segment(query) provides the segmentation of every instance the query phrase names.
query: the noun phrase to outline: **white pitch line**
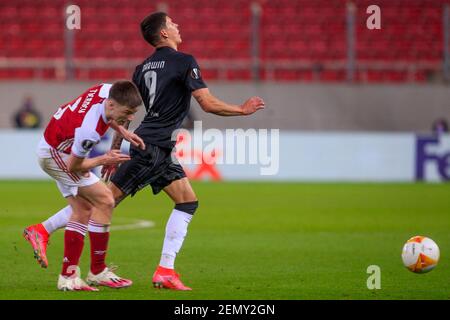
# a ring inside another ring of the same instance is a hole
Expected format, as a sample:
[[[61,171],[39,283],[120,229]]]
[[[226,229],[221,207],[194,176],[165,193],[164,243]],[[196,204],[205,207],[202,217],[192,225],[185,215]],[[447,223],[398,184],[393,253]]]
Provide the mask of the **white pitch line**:
[[[110,229],[113,231],[122,230],[131,230],[147,228],[151,228],[155,226],[155,224],[153,221],[145,220],[135,220],[135,222],[130,224],[122,225],[112,225]]]

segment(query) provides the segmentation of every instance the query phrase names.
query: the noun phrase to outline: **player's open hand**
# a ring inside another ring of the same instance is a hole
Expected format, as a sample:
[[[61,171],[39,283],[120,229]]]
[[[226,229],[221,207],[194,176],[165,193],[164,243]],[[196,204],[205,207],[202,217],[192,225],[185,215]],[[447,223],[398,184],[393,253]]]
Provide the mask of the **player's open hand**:
[[[127,130],[123,130],[125,131],[121,132],[122,135],[125,140],[129,141],[132,145],[141,149],[141,150],[145,150],[146,147],[144,141],[136,134]]]
[[[248,115],[252,114],[257,111],[261,109],[264,109],[265,105],[265,104],[262,98],[256,96],[254,97],[253,97],[244,102],[244,104],[240,107],[242,107],[243,113],[244,115]]]
[[[118,165],[103,165],[101,172],[101,176],[104,180],[106,182],[110,181],[111,177],[113,176],[116,171],[118,167]]]
[[[118,150],[114,149],[107,152],[103,157],[103,161],[102,161],[104,166],[117,165],[130,160],[131,159],[129,155],[123,154]]]

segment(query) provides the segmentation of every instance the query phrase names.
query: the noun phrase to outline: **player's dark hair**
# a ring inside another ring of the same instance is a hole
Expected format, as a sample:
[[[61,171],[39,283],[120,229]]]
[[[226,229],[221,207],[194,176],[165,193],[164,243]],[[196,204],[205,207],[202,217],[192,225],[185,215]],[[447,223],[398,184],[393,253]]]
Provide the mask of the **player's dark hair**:
[[[147,42],[153,46],[156,46],[160,40],[160,32],[162,28],[166,27],[166,20],[167,14],[164,12],[155,12],[144,18],[140,25],[142,34],[144,38]]]
[[[143,102],[141,96],[137,87],[131,81],[125,80],[114,82],[109,92],[109,97],[107,98],[114,100],[119,104],[123,106],[127,106],[133,108],[140,106]]]

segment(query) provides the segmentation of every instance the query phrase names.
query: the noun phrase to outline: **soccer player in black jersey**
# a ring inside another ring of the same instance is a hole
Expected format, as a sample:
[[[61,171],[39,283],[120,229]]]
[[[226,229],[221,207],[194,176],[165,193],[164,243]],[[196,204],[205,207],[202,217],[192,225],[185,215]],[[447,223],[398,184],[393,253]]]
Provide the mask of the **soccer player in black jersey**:
[[[193,56],[178,51],[178,45],[182,42],[178,27],[166,13],[156,12],[146,17],[141,24],[141,31],[145,40],[157,50],[134,70],[133,81],[141,93],[147,112],[144,119],[135,132],[144,140],[147,149],[143,150],[130,146],[131,160],[118,167],[104,167],[102,173],[107,180],[112,175],[110,187],[117,204],[129,195],[133,195],[149,184],[156,195],[163,190],[174,202],[174,209],[168,219],[160,263],[153,276],[152,281],[155,287],[179,290],[192,290],[183,284],[174,269],[175,258],[181,248],[190,222],[198,206],[198,200],[181,166],[173,162],[171,155],[175,143],[172,139],[172,133],[181,126],[183,120],[189,112],[191,96],[195,98],[204,111],[223,116],[234,116],[249,115],[264,107],[264,101],[258,97],[252,97],[240,105],[234,105],[223,102],[211,94],[201,76],[200,68]],[[106,217],[100,212],[93,212],[93,220],[102,224],[110,223],[111,217]],[[46,223],[57,227],[63,223],[63,210],[70,211],[67,207],[52,217],[54,223]],[[111,149],[120,149],[122,138],[115,135]]]

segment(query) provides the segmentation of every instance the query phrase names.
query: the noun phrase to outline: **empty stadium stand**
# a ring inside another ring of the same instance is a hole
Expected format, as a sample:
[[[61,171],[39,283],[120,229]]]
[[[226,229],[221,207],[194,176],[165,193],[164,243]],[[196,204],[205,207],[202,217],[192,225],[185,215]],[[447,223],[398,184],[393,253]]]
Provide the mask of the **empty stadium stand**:
[[[241,0],[171,0],[159,1],[99,0],[76,0],[76,4],[81,8],[81,29],[74,32],[75,79],[102,79],[129,77],[133,70],[132,66],[150,54],[153,50],[142,38],[139,31],[139,23],[147,14],[164,7],[179,25],[183,41],[180,50],[193,54],[201,63],[205,79],[251,80],[252,76],[252,19],[251,1]],[[260,0],[261,14],[259,33],[259,74],[263,80],[308,81],[336,82],[346,80],[345,70],[347,55],[346,24],[347,0]],[[434,71],[440,67],[443,57],[443,35],[442,28],[443,7],[450,0],[376,0],[382,12],[382,30],[368,30],[366,26],[366,8],[374,2],[367,0],[355,0],[356,12],[356,56],[357,68],[355,80],[365,82],[426,82]],[[63,0],[26,0],[14,1],[0,0],[0,79],[58,78],[62,75],[53,65],[65,66],[65,6],[67,2]],[[122,66],[116,61],[127,61]],[[7,67],[13,63],[19,67]],[[112,58],[115,62],[108,64]]]

